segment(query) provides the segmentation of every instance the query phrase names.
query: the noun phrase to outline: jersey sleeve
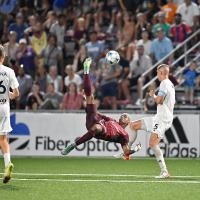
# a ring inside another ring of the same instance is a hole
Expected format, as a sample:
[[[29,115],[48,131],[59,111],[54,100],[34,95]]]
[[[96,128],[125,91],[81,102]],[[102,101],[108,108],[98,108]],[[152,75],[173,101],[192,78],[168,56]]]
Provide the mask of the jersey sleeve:
[[[19,87],[19,85],[18,81],[13,70],[11,70],[10,77],[10,86],[13,90],[14,89]]]
[[[167,88],[165,82],[162,81],[160,85],[159,91],[158,92],[158,96],[166,96],[167,92]]]

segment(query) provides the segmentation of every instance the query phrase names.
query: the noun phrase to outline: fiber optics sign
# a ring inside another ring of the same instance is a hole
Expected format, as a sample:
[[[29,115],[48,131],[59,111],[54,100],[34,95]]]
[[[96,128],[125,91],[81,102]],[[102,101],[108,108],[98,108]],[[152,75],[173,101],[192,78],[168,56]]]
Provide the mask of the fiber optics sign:
[[[66,146],[73,142],[78,137],[79,137],[87,131],[85,127],[85,113],[23,113],[15,113],[11,115],[11,122],[13,129],[9,139],[11,146],[12,155],[28,155],[32,156],[36,155],[41,156],[60,156],[60,151]],[[200,130],[199,125],[200,115],[181,115],[175,117],[174,120],[173,125],[166,135],[161,145],[162,149],[166,157],[199,157],[199,150],[200,140],[199,136]],[[100,140],[93,139],[81,145],[75,150],[70,153],[71,156],[112,156],[122,151],[119,144],[117,144]],[[142,146],[142,150],[133,156],[151,156],[152,152],[148,147],[148,141],[150,135],[141,130],[138,134],[137,142],[141,142]],[[109,114],[108,115],[118,120],[119,114]],[[132,119],[138,119],[144,116],[133,114]]]

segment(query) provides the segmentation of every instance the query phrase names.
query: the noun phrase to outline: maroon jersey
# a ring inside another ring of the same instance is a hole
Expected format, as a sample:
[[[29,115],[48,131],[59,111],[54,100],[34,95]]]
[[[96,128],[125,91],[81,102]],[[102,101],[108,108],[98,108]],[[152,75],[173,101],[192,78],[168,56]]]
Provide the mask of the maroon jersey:
[[[127,144],[129,140],[128,133],[119,125],[117,121],[111,118],[101,114],[98,114],[96,110],[96,106],[93,104],[89,104],[88,106],[87,104],[86,113],[87,113],[86,118],[86,126],[88,130],[95,124],[100,124],[103,128],[103,133],[101,132],[98,136],[98,132],[94,137],[97,139],[100,139],[112,142],[121,143],[119,144],[123,145]]]

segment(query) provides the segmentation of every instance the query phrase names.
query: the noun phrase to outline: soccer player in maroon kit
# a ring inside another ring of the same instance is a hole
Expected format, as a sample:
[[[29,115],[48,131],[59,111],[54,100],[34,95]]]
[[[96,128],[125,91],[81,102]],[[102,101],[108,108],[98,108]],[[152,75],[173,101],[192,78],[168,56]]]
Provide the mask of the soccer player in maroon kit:
[[[107,141],[113,142],[120,143],[123,150],[124,155],[125,159],[129,159],[129,155],[136,152],[136,151],[131,149],[128,145],[129,139],[128,133],[125,131],[125,127],[129,124],[130,120],[130,118],[128,114],[122,114],[120,117],[119,122],[111,118],[101,114],[98,112],[96,106],[94,102],[94,98],[92,92],[92,88],[91,81],[89,76],[89,72],[90,66],[92,62],[91,58],[87,58],[83,64],[84,68],[84,90],[86,97],[86,127],[88,131],[88,132],[79,138],[73,143],[61,151],[61,155],[66,155],[70,152],[77,146],[91,139],[92,138],[101,139]]]

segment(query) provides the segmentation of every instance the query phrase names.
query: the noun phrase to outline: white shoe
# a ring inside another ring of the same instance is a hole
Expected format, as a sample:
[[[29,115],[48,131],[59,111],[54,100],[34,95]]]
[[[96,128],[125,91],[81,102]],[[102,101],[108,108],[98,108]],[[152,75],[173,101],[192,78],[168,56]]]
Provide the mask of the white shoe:
[[[162,171],[161,171],[160,175],[155,177],[157,179],[165,179],[170,177],[170,175],[168,171],[166,170]]]
[[[141,148],[141,143],[137,143],[139,144],[135,144],[137,145],[132,149],[136,152],[139,152],[137,151],[141,150],[142,146]],[[118,159],[121,158],[124,158],[124,153],[119,153],[121,154],[116,154],[112,156],[116,158]],[[131,156],[131,155],[130,154],[130,156]]]
[[[118,158],[116,159],[123,158],[124,154],[122,153],[118,154],[116,154],[112,156],[116,158]]]
[[[136,144],[136,145],[134,149],[135,152],[137,152],[142,149],[141,143],[140,143]]]

